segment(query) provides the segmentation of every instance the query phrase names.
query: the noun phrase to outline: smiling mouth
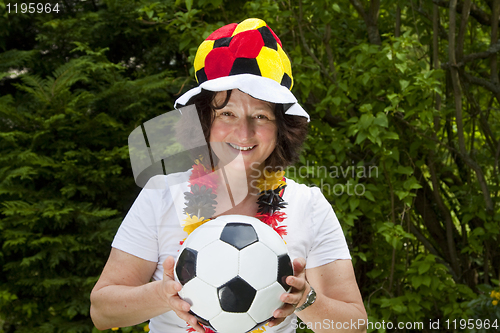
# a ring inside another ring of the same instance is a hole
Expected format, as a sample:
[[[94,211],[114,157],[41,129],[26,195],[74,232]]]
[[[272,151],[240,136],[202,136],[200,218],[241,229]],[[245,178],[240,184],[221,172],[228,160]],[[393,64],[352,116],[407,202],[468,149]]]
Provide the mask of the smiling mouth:
[[[241,147],[237,145],[231,143],[227,143],[233,148],[241,151],[247,151],[251,150],[256,147],[256,145],[247,147]]]

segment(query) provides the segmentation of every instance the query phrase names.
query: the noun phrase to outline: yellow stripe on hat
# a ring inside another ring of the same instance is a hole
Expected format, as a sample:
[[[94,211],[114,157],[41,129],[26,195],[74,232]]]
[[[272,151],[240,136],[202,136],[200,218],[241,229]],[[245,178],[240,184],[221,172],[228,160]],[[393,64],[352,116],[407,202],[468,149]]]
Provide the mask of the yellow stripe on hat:
[[[205,40],[199,47],[196,54],[195,58],[194,63],[195,72],[205,67],[205,59],[209,52],[213,50],[214,40]]]
[[[264,20],[253,18],[249,19],[247,19],[238,24],[232,35],[233,36],[241,32],[249,30],[254,30],[267,25]]]
[[[259,54],[256,58],[262,76],[272,79],[277,82],[281,83],[284,71],[282,64],[282,60],[278,52],[274,50],[264,46],[261,50]]]
[[[293,85],[293,79],[291,65],[289,58],[280,45],[278,43],[277,47],[279,56],[280,56],[282,63],[284,72],[292,79],[292,84],[290,88],[290,90],[292,89]]]

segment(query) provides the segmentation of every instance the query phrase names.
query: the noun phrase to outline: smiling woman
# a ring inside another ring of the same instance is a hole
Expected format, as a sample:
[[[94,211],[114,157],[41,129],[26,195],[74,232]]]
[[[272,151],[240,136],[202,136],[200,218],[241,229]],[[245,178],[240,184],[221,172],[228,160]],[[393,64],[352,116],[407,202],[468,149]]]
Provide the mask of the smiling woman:
[[[280,103],[274,103],[263,100],[252,98],[253,100],[262,105],[262,110],[272,111],[272,113],[258,116],[260,118],[267,118],[274,121],[277,128],[276,144],[275,148],[265,161],[265,166],[272,171],[282,170],[298,161],[302,145],[306,137],[308,130],[308,117],[304,116],[293,116],[289,115],[285,116],[284,105]],[[205,138],[207,142],[214,141],[210,137],[212,129],[212,125],[215,120],[216,115],[221,115],[220,111],[228,112],[224,109],[228,104],[233,92],[251,97],[249,94],[242,94],[241,90],[237,89],[217,92],[203,89],[200,93],[192,97],[185,105],[195,104],[196,106]],[[187,130],[184,126],[181,130]],[[210,160],[207,155],[206,160]],[[226,112],[224,115],[229,116]],[[267,107],[262,104],[267,104]]]
[[[221,159],[225,156],[230,156],[232,160],[235,154],[241,153],[243,158],[244,169],[249,171],[251,166],[262,170],[265,166],[265,161],[275,149],[277,137],[277,131],[276,118],[274,114],[274,106],[267,102],[256,99],[238,90],[234,90],[230,95],[228,102],[225,106],[219,109],[215,110],[215,116],[211,126],[211,132],[209,140],[211,147],[213,147],[215,154]],[[216,93],[215,100],[217,104],[226,99],[227,92]],[[229,161],[220,161],[225,165],[229,164]]]
[[[209,150],[210,158],[196,158],[190,170],[177,174],[157,177],[153,180],[169,184],[173,178],[187,179],[180,185],[158,189],[144,188],[125,218],[113,241],[111,255],[91,295],[91,314],[95,324],[100,329],[119,326],[128,326],[150,319],[150,332],[210,332],[190,311],[191,305],[179,297],[178,293],[182,287],[173,277],[174,260],[184,239],[197,227],[217,216],[234,214],[252,216],[269,225],[285,240],[288,252],[293,261],[293,276],[288,276],[285,281],[291,288],[289,292],[281,295],[279,300],[285,304],[272,313],[273,319],[257,331],[295,333],[297,316],[305,322],[320,322],[324,320],[343,322],[366,320],[366,314],[354,274],[346,241],[339,223],[331,206],[318,189],[298,184],[284,176],[283,169],[297,160],[306,135],[309,116],[292,94],[293,78],[289,60],[279,39],[263,20],[249,19],[237,24],[230,24],[215,31],[200,45],[194,63],[196,76],[199,86],[188,91],[176,101],[177,107],[194,104]],[[180,197],[185,199],[183,213],[185,217],[182,224],[175,207]],[[364,327],[358,326],[345,331],[363,331]],[[193,135],[188,129],[182,128],[183,136]],[[319,327],[318,332],[326,331]]]

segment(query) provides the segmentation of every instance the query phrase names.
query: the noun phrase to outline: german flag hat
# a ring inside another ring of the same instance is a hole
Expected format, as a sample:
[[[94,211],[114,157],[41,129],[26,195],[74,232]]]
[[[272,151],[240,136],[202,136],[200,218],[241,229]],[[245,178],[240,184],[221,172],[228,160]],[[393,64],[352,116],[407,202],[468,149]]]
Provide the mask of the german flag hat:
[[[195,76],[199,86],[188,91],[175,101],[175,107],[184,106],[194,96],[200,93],[203,89],[213,91],[222,91],[234,89],[238,89],[255,98],[274,103],[284,104],[286,114],[306,117],[309,121],[309,115],[298,103],[291,91],[293,80],[290,61],[283,49],[281,41],[262,19],[251,18],[239,23],[229,24],[214,31],[198,48],[194,62]]]

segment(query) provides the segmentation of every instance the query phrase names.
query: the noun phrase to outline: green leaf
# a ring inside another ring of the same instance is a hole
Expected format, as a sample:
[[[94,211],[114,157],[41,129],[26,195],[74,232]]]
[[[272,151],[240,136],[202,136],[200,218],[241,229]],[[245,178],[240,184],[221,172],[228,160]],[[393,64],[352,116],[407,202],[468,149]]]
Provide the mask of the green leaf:
[[[360,119],[359,122],[359,126],[363,129],[367,129],[373,122],[374,118],[372,114],[363,114]]]
[[[376,116],[374,120],[373,119],[373,123],[379,126],[384,127],[388,127],[388,121],[387,117],[385,113],[379,112]]]
[[[374,202],[376,201],[373,195],[370,191],[365,191],[364,194],[365,197],[371,201]]]
[[[402,92],[403,91],[409,86],[410,82],[406,80],[401,80],[399,81],[401,88]]]
[[[431,265],[429,262],[423,262],[419,264],[418,269],[418,273],[421,275],[425,273],[430,269]]]
[[[356,209],[359,205],[359,198],[355,197],[351,197],[349,201],[349,203],[351,211],[355,211]]]

